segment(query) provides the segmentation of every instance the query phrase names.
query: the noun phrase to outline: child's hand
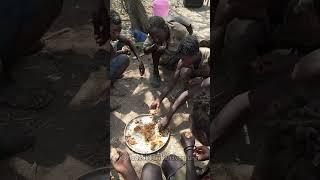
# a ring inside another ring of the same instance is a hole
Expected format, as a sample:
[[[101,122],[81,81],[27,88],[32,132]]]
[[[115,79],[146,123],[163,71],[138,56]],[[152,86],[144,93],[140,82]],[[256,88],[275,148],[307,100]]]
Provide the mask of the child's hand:
[[[132,54],[131,53],[130,49],[128,47],[124,46],[122,49],[122,53],[128,55]]]
[[[170,121],[169,120],[167,117],[163,117],[165,118],[161,118],[161,120],[159,122],[159,131],[162,132],[168,127]]]
[[[112,159],[112,164],[114,169],[118,172],[123,175],[130,174],[130,170],[131,171],[133,170],[133,166],[132,166],[130,158],[128,152],[124,152],[119,150],[117,150],[117,152],[119,155],[120,156],[116,159]]]
[[[210,149],[206,146],[200,146],[195,148],[194,156],[198,161],[202,161],[209,160],[210,156]]]
[[[160,102],[158,98],[157,100],[156,100],[151,104],[150,109],[159,109],[160,105]]]

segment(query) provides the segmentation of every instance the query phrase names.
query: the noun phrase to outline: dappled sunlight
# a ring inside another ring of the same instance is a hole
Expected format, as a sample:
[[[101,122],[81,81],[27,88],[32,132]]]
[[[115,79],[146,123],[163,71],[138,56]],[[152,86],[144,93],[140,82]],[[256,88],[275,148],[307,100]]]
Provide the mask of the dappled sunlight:
[[[134,118],[142,114],[148,114],[150,105],[151,105],[155,98],[158,98],[162,89],[167,86],[169,81],[171,80],[173,71],[168,70],[163,66],[159,66],[159,71],[162,82],[160,88],[154,88],[150,86],[150,78],[152,74],[153,67],[151,55],[144,55],[141,58],[145,66],[145,73],[141,78],[138,68],[138,61],[131,56],[130,61],[130,65],[124,73],[124,78],[117,80],[116,86],[119,86],[120,84],[124,87],[118,89],[123,89],[128,92],[123,96],[112,96],[111,100],[114,100],[122,106],[111,114],[110,122],[111,126],[110,130],[110,134],[112,138],[111,145],[115,147],[128,151],[134,167],[138,175],[140,175],[144,164],[150,162],[159,165],[161,165],[163,159],[170,154],[174,154],[178,156],[182,159],[185,159],[185,154],[180,142],[180,131],[183,130],[190,129],[189,114],[191,110],[189,106],[183,105],[173,117],[172,121],[169,127],[171,130],[171,135],[167,145],[158,152],[152,155],[145,156],[134,153],[126,146],[124,139],[124,129],[127,123]],[[190,9],[184,8],[181,1],[173,1],[178,6],[172,6],[171,10],[171,14],[177,15],[181,15],[192,18],[192,22],[194,29],[194,34],[201,38],[198,39],[210,39],[210,11],[208,5],[198,9]],[[173,90],[162,102],[160,106],[160,115],[163,116],[167,113],[177,97],[178,97],[183,89],[184,83],[177,83],[176,87]]]
[[[150,92],[152,91],[149,91],[145,93],[144,96],[144,102],[149,105],[151,105],[151,104],[156,97],[154,97],[154,95]]]
[[[145,87],[147,86],[143,83],[142,83],[138,85],[134,90],[132,94],[133,95],[138,95],[142,93],[144,93],[142,92],[148,89],[148,87]]]
[[[183,113],[177,113],[173,116],[172,121],[173,119],[173,125],[175,128],[179,127],[182,123],[187,122],[189,124],[190,124],[189,119],[189,114]]]

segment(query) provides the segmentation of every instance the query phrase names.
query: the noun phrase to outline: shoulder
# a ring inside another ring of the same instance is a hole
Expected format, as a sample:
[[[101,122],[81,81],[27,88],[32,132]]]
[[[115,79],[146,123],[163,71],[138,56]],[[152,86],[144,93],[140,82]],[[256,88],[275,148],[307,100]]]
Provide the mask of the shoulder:
[[[183,38],[188,34],[188,31],[185,26],[179,23],[175,22],[170,22],[166,23],[168,24],[170,31],[170,33],[174,33],[175,35],[176,36],[182,39]]]

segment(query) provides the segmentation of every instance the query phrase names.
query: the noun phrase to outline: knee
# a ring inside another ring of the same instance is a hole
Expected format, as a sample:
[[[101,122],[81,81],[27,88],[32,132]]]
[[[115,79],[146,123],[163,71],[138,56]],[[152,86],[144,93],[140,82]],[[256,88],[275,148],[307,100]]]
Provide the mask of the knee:
[[[143,171],[148,170],[152,170],[153,173],[154,171],[154,170],[162,172],[161,171],[161,170],[159,166],[152,163],[146,163],[143,167]]]
[[[118,58],[120,59],[116,60],[120,62],[118,63],[120,63],[122,67],[126,67],[129,66],[130,63],[129,58],[127,55],[123,54],[121,54],[121,56],[120,54]]]
[[[146,163],[143,167],[141,177],[142,180],[152,179],[156,178],[157,179],[161,177],[162,176],[162,172],[160,167],[157,165],[150,163]]]

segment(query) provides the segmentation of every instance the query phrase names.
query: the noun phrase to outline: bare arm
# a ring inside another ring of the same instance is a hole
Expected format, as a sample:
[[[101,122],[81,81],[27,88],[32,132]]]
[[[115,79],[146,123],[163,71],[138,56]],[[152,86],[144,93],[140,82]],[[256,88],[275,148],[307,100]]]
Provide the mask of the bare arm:
[[[224,131],[234,123],[239,120],[239,116],[244,112],[249,109],[250,105],[248,96],[249,92],[245,92],[245,93],[239,95],[234,98],[229,102],[227,104],[219,113],[211,125],[210,131],[211,133],[211,137],[210,139],[212,144],[214,145],[219,138],[224,134]]]
[[[134,54],[137,58],[139,60],[140,59],[137,52],[138,52],[132,42],[133,41],[131,41],[127,38],[123,36],[120,35],[119,40],[120,41],[124,43],[125,45],[129,46],[130,49]]]
[[[168,86],[165,87],[162,91],[158,99],[160,104],[163,100],[168,94],[175,86],[176,85],[178,80],[180,76],[180,68],[177,68],[177,69],[174,74],[171,81],[169,82]]]
[[[198,86],[193,87],[189,90],[185,91],[181,94],[180,95],[176,100],[170,109],[166,116],[169,121],[170,121],[172,117],[181,106],[189,99],[193,97],[196,93],[201,91],[201,89],[205,88],[209,88],[210,86],[210,77],[205,79],[204,79],[201,84],[197,85]]]
[[[194,159],[193,154],[194,150],[192,149],[191,149],[186,152],[187,157],[186,166],[186,180],[197,180],[199,179],[196,173],[196,169],[194,163]]]

